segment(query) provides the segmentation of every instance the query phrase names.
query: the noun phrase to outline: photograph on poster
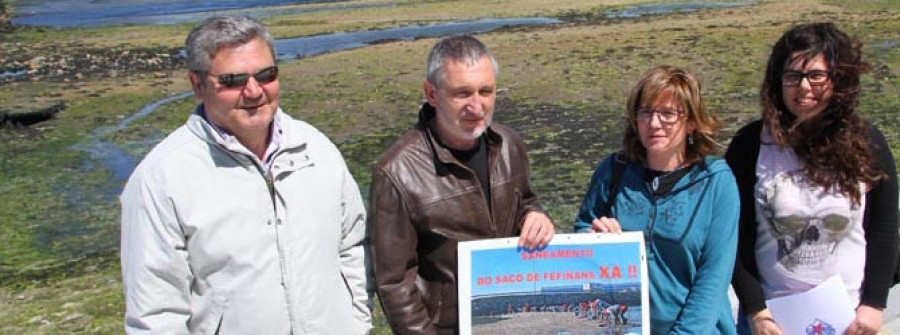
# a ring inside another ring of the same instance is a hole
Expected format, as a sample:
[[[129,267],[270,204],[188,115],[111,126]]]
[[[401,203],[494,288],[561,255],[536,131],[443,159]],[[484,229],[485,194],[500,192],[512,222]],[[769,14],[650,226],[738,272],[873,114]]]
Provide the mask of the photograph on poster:
[[[639,231],[619,234],[558,234],[548,246],[539,250],[530,251],[517,248],[518,238],[494,239],[459,243],[459,291],[460,334],[649,334],[649,303],[643,237]]]

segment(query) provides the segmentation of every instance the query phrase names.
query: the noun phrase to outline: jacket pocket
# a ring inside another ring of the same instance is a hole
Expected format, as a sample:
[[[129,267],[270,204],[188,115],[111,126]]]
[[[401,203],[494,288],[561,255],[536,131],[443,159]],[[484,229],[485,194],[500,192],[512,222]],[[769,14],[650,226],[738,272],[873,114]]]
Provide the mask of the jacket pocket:
[[[439,307],[439,315],[435,317],[435,323],[438,328],[453,328],[457,326],[458,322],[458,306],[456,285],[452,283],[441,283],[441,288],[440,295],[441,303]]]
[[[443,299],[443,283],[439,282],[434,282],[428,281],[419,276],[416,277],[417,286],[425,304],[426,310],[429,318],[432,322],[432,324],[437,324],[440,319]]]
[[[223,295],[212,292],[205,303],[207,305],[205,309],[195,310],[195,312],[202,314],[198,315],[193,316],[201,319],[197,327],[190,332],[193,334],[220,334],[224,323],[224,316],[228,306],[228,299]]]

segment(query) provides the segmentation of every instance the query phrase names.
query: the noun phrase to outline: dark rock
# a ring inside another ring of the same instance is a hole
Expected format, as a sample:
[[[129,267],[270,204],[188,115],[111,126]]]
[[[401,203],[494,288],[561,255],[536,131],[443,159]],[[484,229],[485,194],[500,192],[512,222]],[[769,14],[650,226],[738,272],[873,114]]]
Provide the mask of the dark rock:
[[[59,112],[66,108],[65,102],[57,102],[57,103],[39,110],[38,111],[18,113],[0,113],[0,127],[4,127],[8,126],[17,127],[28,126],[51,119]]]

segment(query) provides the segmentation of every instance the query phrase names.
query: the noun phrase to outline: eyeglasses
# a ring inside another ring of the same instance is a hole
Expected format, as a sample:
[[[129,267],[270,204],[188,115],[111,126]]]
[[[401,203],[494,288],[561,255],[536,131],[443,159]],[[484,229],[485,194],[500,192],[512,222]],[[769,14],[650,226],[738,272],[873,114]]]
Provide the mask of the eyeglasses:
[[[215,77],[218,83],[224,87],[229,88],[243,88],[249,80],[250,74],[243,73],[215,74],[208,73],[206,74]],[[252,75],[257,82],[261,84],[265,84],[270,83],[276,80],[278,76],[278,67],[273,65],[265,68]]]
[[[636,119],[639,121],[649,121],[654,114],[658,115],[660,122],[664,124],[670,125],[678,122],[682,115],[685,113],[679,110],[665,108],[661,108],[657,109],[643,107],[645,108],[639,108],[636,112]]]
[[[804,78],[806,78],[810,86],[821,86],[826,84],[830,77],[829,71],[818,70],[814,70],[809,72],[791,71],[785,71],[782,75],[782,82],[783,86],[799,86]]]

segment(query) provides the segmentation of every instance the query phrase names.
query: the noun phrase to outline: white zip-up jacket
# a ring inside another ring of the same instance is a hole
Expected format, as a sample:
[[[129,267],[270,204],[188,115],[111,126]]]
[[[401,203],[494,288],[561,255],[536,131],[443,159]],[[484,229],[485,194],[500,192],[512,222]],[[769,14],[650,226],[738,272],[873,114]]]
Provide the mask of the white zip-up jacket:
[[[220,140],[212,126],[199,115],[191,115],[187,122],[157,145],[135,169],[122,194],[121,258],[126,304],[126,332],[136,334],[364,334],[372,328],[365,254],[365,211],[358,188],[337,148],[320,132],[306,123],[293,119],[279,110],[276,115],[282,130],[280,144],[267,171],[256,157],[236,141]]]

